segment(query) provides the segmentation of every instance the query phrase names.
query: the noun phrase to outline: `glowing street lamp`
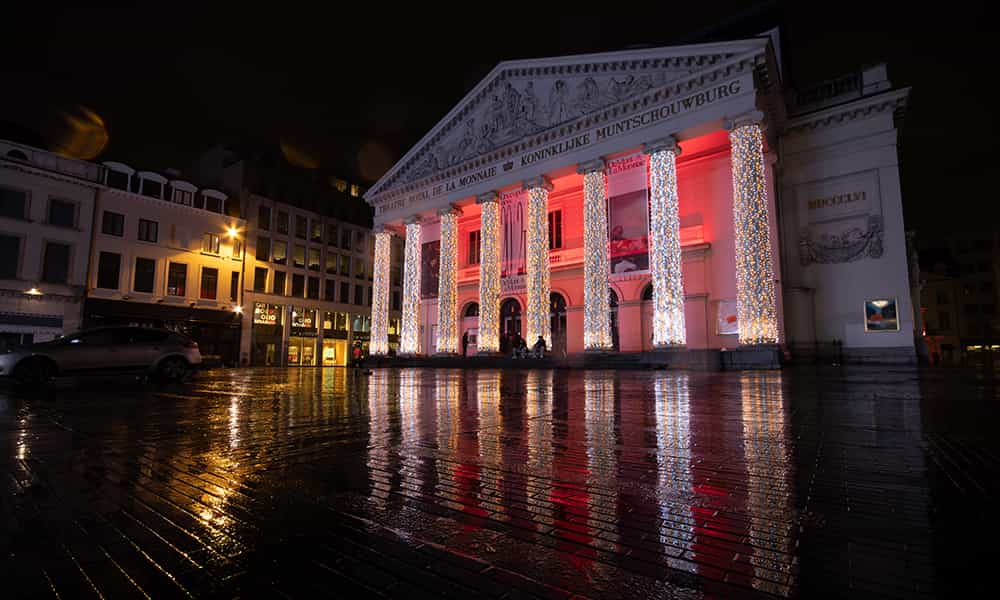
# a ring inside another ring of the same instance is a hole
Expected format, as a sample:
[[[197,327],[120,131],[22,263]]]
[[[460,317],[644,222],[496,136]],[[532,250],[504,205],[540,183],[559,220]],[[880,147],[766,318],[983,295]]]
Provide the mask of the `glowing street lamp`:
[[[229,238],[234,239],[238,236],[239,232],[237,228],[233,226],[228,226],[226,232]]]
[[[244,310],[242,306],[238,305],[237,305],[233,307],[233,312],[237,314],[243,314]]]
[[[42,293],[37,287],[33,287],[31,288],[25,292],[28,295],[35,296],[39,296],[43,295],[43,291]]]

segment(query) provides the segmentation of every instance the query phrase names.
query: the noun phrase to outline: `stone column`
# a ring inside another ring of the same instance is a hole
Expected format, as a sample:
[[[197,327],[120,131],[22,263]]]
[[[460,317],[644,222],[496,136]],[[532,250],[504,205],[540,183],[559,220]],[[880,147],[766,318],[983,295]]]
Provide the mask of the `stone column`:
[[[373,269],[373,293],[371,313],[371,332],[370,355],[386,355],[388,351],[388,325],[391,241],[392,233],[381,226],[377,226],[374,233],[375,239]]]
[[[477,202],[481,208],[479,294],[478,340],[477,351],[481,354],[499,353],[500,285],[500,253],[501,237],[499,197],[495,191],[477,197]]]
[[[547,345],[551,349],[549,246],[548,239],[548,194],[554,187],[545,177],[538,177],[524,182],[524,187],[528,192],[528,214],[527,218],[526,281],[527,308],[526,313],[526,342],[530,348],[540,335]]]
[[[438,323],[436,349],[438,354],[458,354],[457,318],[457,297],[458,233],[457,220],[462,211],[453,205],[439,211],[440,221],[440,245],[438,307]]]
[[[726,122],[730,137],[733,175],[733,202],[737,296],[738,340],[741,345],[777,344],[777,315],[770,239],[768,202],[764,169],[762,124],[763,114],[757,110]]]
[[[420,349],[420,328],[419,324],[420,312],[421,246],[421,227],[419,217],[412,217],[406,221],[406,231],[404,261],[404,273],[402,307],[402,317],[400,343],[400,354],[411,355],[419,353]]]
[[[584,247],[584,349],[592,351],[605,351],[611,349],[612,345],[609,310],[609,266],[606,191],[604,171],[605,163],[601,158],[578,165],[578,173],[583,174]]]
[[[681,152],[676,140],[671,137],[644,145],[644,150],[649,156],[650,188],[650,221],[649,225],[650,267],[653,290],[653,346],[659,348],[686,344],[684,304],[685,299],[682,278],[682,252],[680,242],[678,198],[676,170],[676,158]]]

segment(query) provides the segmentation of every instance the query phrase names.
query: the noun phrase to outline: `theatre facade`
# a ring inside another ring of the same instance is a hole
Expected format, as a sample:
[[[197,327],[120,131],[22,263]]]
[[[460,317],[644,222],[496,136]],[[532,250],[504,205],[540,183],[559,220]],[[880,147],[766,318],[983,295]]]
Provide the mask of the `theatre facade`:
[[[387,353],[391,237],[405,240],[400,355],[506,352],[514,334],[532,344],[541,336],[554,354],[669,351],[777,356],[783,348],[800,358],[835,346],[844,360],[914,361],[913,312],[908,281],[898,162],[896,123],[909,91],[892,88],[881,65],[799,93],[784,87],[775,34],[747,40],[500,63],[364,196],[376,211],[371,352]]]

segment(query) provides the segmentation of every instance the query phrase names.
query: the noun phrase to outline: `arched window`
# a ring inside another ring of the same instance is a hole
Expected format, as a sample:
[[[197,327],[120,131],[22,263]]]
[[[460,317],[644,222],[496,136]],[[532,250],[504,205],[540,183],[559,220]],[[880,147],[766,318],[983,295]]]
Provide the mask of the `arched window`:
[[[464,312],[464,317],[479,317],[479,307],[478,303],[470,303],[466,308]]]
[[[7,157],[13,158],[19,160],[27,161],[28,159],[27,155],[23,152],[16,149],[11,150],[7,152]]]
[[[642,301],[653,301],[653,286],[651,282],[644,288],[642,296]]]

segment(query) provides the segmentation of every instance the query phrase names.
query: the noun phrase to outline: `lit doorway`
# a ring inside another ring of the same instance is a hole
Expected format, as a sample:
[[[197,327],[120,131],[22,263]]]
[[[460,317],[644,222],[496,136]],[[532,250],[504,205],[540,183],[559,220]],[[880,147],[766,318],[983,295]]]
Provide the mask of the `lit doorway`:
[[[550,305],[551,351],[555,356],[565,356],[566,352],[566,302],[562,295],[553,291],[550,295]]]
[[[501,322],[501,352],[506,354],[512,350],[510,341],[512,337],[521,336],[521,317],[522,311],[520,303],[515,298],[509,298],[501,304],[500,316]]]

